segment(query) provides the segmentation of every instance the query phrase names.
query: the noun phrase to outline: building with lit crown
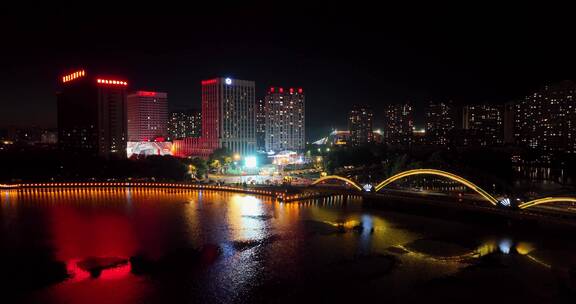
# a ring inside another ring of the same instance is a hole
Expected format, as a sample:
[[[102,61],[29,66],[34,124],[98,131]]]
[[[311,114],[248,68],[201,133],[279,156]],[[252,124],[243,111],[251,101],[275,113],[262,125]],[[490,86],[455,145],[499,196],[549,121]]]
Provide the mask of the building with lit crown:
[[[193,156],[208,157],[216,148],[226,148],[243,158],[256,152],[256,118],[255,85],[253,81],[240,80],[228,78],[216,78],[202,81],[202,135],[198,138],[186,138],[174,141],[174,153],[178,156]]]
[[[413,106],[407,103],[403,104],[390,104],[385,106],[384,113],[384,127],[382,131],[384,142],[393,145],[410,145],[412,142],[414,125],[413,110]]]
[[[128,134],[128,140],[132,142],[149,141],[158,138],[164,138],[168,136],[167,128],[168,118],[168,102],[167,93],[160,92],[138,91],[128,95],[127,100]]]
[[[371,108],[367,106],[358,105],[354,105],[352,109],[350,110],[348,120],[350,135],[350,143],[353,145],[360,145],[374,142],[373,141],[373,112]]]
[[[285,89],[281,87],[271,87],[264,99],[265,133],[265,150],[278,152],[288,150],[297,151],[305,149],[305,97],[302,88],[291,88]]]
[[[127,96],[126,91],[128,83],[123,78],[104,75],[92,75],[84,70],[79,70],[61,77],[61,89],[57,92],[58,136],[60,150],[110,158],[125,158],[128,132],[127,127]]]

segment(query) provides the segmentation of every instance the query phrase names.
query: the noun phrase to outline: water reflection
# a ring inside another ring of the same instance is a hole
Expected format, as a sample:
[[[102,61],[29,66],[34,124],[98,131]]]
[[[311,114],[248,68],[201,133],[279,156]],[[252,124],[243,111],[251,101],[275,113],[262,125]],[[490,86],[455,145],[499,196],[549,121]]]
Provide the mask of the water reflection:
[[[483,235],[483,229],[460,223],[364,209],[359,198],[344,198],[340,196],[289,203],[276,203],[265,197],[213,191],[198,191],[179,189],[77,189],[33,189],[2,191],[1,196],[0,221],[3,270],[6,264],[25,262],[13,259],[30,252],[42,253],[53,263],[61,263],[70,278],[35,289],[32,298],[43,302],[106,303],[171,302],[185,301],[218,302],[249,302],[262,296],[268,290],[273,290],[276,296],[298,291],[305,294],[328,288],[334,293],[346,289],[351,282],[337,278],[354,276],[357,281],[377,282],[399,294],[427,281],[457,274],[486,257],[521,259],[548,271],[574,262],[570,257],[576,250],[565,242],[553,248],[544,247],[538,239],[528,240],[508,235]],[[128,261],[135,256],[144,258],[155,271],[133,272],[134,265],[127,262],[103,269],[96,276],[81,266],[91,259],[118,259]],[[20,272],[33,276],[38,274],[37,269],[19,269]],[[212,255],[210,259],[201,258],[206,251]],[[376,292],[382,288],[367,289],[362,292]]]

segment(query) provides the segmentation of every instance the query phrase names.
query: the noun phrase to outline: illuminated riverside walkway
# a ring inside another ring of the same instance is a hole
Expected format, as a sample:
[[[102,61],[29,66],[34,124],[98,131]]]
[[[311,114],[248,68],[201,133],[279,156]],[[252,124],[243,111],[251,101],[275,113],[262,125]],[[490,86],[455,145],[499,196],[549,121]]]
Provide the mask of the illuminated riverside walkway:
[[[32,183],[10,184],[0,184],[0,189],[4,189],[8,190],[13,189],[44,188],[125,188],[129,187],[136,188],[172,188],[177,189],[200,190],[227,191],[232,192],[237,192],[249,194],[254,194],[277,197],[280,194],[276,192],[266,189],[245,188],[228,186],[210,185],[183,183],[177,183],[131,182],[72,182],[68,183]]]

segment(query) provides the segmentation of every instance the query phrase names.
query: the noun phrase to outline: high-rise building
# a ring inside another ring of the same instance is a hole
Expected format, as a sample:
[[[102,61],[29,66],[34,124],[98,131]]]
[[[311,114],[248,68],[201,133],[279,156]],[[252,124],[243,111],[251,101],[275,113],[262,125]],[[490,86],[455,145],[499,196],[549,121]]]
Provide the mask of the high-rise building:
[[[126,90],[128,83],[120,78],[114,77],[90,75],[84,70],[80,70],[61,77],[62,88],[57,94],[58,130],[58,137],[59,145],[62,150],[92,155],[96,155],[107,158],[125,158],[127,143],[127,119]]]
[[[514,133],[515,117],[515,102],[509,102],[504,105],[503,125],[504,141],[505,144],[511,144],[515,143]]]
[[[358,105],[354,105],[349,114],[349,121],[350,141],[352,145],[360,145],[374,142],[373,141],[373,112],[371,108],[367,106]]]
[[[262,151],[266,149],[265,146],[266,126],[266,122],[265,103],[264,99],[258,99],[256,107],[256,135],[257,149]]]
[[[265,147],[266,151],[278,151],[291,150],[296,151],[305,149],[305,97],[302,88],[295,89],[293,88],[285,89],[281,87],[271,87],[264,99],[265,127]]]
[[[217,148],[226,148],[242,157],[256,152],[256,121],[255,82],[228,78],[216,78],[202,81],[202,136],[198,138],[188,138],[174,142],[175,155],[182,156],[189,156],[193,155],[207,157]]]
[[[393,145],[409,145],[412,143],[414,126],[413,113],[413,106],[407,103],[405,104],[390,104],[385,106],[384,115],[383,139],[385,143]]]
[[[503,144],[504,139],[503,122],[503,107],[499,106],[487,105],[484,104],[480,105],[468,105],[463,107],[462,115],[462,127],[465,131],[464,140],[464,144],[468,146],[493,146]]]
[[[202,114],[199,110],[191,109],[187,110],[175,111],[171,112],[168,123],[168,132],[170,139],[196,138],[201,136],[201,132],[202,120],[201,121]]]
[[[451,102],[446,103],[442,102],[438,103],[430,102],[426,110],[425,125],[426,142],[431,145],[445,145],[449,143],[450,135],[455,127],[455,109]]]
[[[128,135],[128,140],[136,142],[153,140],[157,138],[163,138],[167,137],[168,107],[167,93],[160,92],[138,91],[128,95],[127,99]]]
[[[576,83],[568,80],[558,84],[545,86],[536,92],[527,96],[522,100],[516,103],[516,110],[514,114],[515,124],[515,137],[518,144],[538,150],[553,152],[559,152],[576,153]]]

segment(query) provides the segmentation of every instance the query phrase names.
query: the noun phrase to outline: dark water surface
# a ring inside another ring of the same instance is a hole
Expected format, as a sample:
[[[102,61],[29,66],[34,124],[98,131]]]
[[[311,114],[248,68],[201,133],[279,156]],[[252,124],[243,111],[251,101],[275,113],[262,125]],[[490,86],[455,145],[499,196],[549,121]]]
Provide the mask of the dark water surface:
[[[338,197],[311,202],[279,204],[265,197],[221,192],[154,189],[46,189],[0,192],[0,255],[2,303],[30,302],[35,303],[241,303],[346,302],[373,301],[393,303],[431,302],[503,303],[573,303],[576,284],[576,238],[536,233],[508,233],[500,228],[409,215],[364,209],[359,198],[346,201]]]

